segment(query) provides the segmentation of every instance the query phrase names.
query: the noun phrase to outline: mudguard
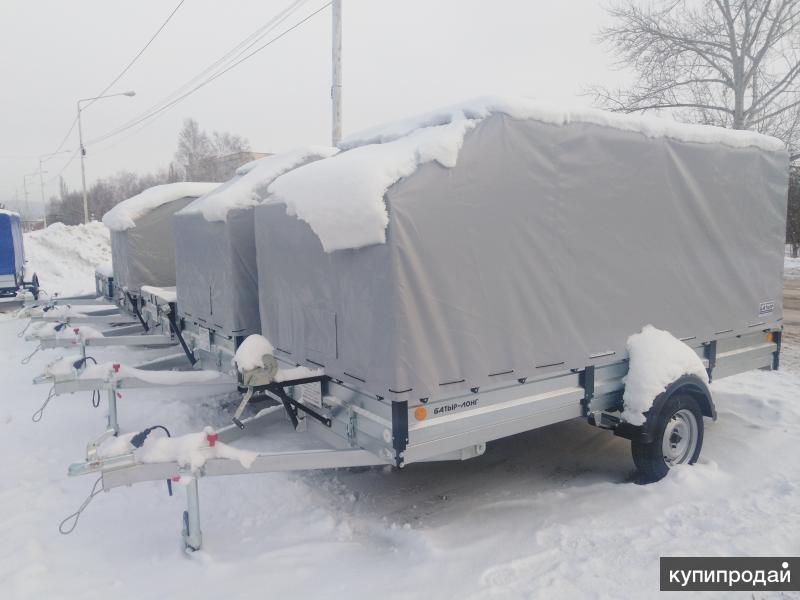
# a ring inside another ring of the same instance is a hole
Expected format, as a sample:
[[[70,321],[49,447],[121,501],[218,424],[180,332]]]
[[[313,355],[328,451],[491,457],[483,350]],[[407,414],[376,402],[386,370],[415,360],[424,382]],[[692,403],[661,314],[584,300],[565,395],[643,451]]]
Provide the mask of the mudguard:
[[[623,421],[614,428],[614,434],[624,438],[642,443],[651,443],[655,438],[659,412],[670,397],[679,392],[689,394],[696,399],[703,415],[716,421],[717,415],[708,384],[696,375],[687,374],[682,376],[673,382],[660,394],[656,397],[651,408],[645,414],[646,422],[640,426],[630,424]]]

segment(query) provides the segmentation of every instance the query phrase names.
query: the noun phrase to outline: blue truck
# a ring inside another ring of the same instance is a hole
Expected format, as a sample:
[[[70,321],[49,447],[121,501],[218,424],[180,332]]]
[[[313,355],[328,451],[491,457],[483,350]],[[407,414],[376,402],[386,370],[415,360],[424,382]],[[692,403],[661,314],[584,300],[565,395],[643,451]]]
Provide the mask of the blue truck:
[[[22,223],[18,214],[10,211],[0,209],[0,297],[7,296],[14,296],[21,290],[29,290],[33,293],[34,299],[38,299],[39,290],[38,277],[34,274],[31,282],[24,282],[24,267],[25,259],[24,252]]]

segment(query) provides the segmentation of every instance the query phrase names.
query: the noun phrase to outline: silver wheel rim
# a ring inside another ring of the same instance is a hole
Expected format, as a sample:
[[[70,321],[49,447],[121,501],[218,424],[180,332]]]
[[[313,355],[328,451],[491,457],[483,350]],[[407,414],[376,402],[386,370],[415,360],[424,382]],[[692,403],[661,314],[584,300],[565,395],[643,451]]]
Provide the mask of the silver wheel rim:
[[[662,441],[662,451],[665,462],[670,466],[688,463],[694,455],[697,446],[698,426],[694,413],[687,409],[681,409],[672,415],[666,425]]]

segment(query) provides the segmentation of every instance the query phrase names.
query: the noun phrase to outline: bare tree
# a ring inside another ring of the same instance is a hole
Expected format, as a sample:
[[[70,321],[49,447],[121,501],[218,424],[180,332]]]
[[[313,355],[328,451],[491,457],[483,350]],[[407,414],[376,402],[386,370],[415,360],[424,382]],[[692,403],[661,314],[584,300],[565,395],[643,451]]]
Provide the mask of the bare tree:
[[[183,127],[179,133],[178,140],[178,147],[175,154],[175,160],[182,169],[187,180],[202,181],[202,165],[213,153],[212,146],[207,134],[201,130],[197,121],[191,118],[184,120]]]
[[[800,0],[655,0],[646,6],[635,0],[625,0],[609,9],[615,23],[601,31],[601,40],[611,46],[620,66],[631,68],[637,75],[632,87],[612,90],[598,86],[589,91],[598,103],[612,110],[626,112],[668,110],[682,120],[738,129],[749,129],[774,135],[796,149],[800,120]]]
[[[240,136],[226,132],[214,132],[210,135],[201,130],[197,121],[191,118],[185,120],[183,127],[179,134],[178,147],[175,156],[175,160],[182,170],[186,180],[203,181],[223,181],[232,175],[232,171],[219,160],[225,156],[249,152],[250,148],[248,141]]]
[[[791,245],[792,256],[797,258],[800,250],[800,167],[792,166],[790,170],[788,199],[786,233],[786,243]]]
[[[216,157],[221,157],[227,155],[250,151],[249,142],[245,139],[238,135],[225,132],[218,132],[214,131],[210,139],[212,148]]]
[[[229,163],[217,160],[221,156],[249,153],[249,143],[238,135],[214,132],[211,136],[202,131],[195,120],[187,118],[179,135],[175,159],[167,167],[154,172],[141,174],[127,171],[121,171],[108,177],[96,180],[88,189],[90,215],[95,219],[101,219],[105,213],[118,203],[156,185],[189,179],[199,181],[223,181],[232,176],[235,167],[248,157]],[[51,197],[47,204],[47,219],[49,223],[60,222],[70,225],[82,223],[83,219],[82,193],[70,190],[61,177],[58,197]]]

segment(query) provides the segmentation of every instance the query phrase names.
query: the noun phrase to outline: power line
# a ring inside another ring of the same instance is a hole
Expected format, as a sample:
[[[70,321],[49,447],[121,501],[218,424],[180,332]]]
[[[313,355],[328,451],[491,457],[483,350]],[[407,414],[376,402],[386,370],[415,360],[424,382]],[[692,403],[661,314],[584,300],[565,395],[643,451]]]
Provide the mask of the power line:
[[[155,116],[168,109],[255,55],[262,51],[305,23],[331,5],[331,1],[327,3],[254,50],[242,56],[239,52],[240,58],[223,69],[218,71],[186,92],[173,99],[162,106],[156,105],[138,117],[119,127],[88,142],[90,144],[98,143],[123,132]]]
[[[59,152],[61,150],[71,134],[74,130],[77,123],[77,117],[78,116],[74,117],[69,129],[59,144],[57,148],[54,152],[54,154]]]
[[[277,14],[266,23],[260,27],[202,71],[170,93],[144,112],[149,112],[160,105],[169,101],[215,70],[224,66],[237,58],[261,39],[271,32],[301,6],[310,0],[293,0],[293,2],[282,11]]]
[[[78,155],[80,150],[75,150],[72,154],[67,162],[55,176],[48,179],[47,182],[48,184],[51,183],[60,177],[72,163]]]
[[[309,0],[295,0],[287,7],[274,16],[266,23],[253,32],[199,73],[184,83],[137,116],[87,143],[96,143],[122,131],[142,117],[157,110],[171,101],[187,90],[210,73],[225,66],[240,56],[261,39],[271,32],[301,6]]]
[[[116,84],[144,53],[170,21],[172,18],[185,2],[185,0],[180,0],[176,6],[146,43],[133,58],[123,69],[97,96],[102,96],[112,88]],[[86,108],[95,102],[95,100],[91,100],[84,108]]]
[[[184,4],[185,0],[180,0],[176,6],[156,31],[142,48],[118,75],[99,93],[95,96],[102,96],[114,85],[115,85],[142,55],[166,26],[181,6]],[[56,154],[60,152],[74,130],[77,123],[77,115],[73,120],[67,132],[64,136],[56,149],[52,154]],[[87,106],[91,105],[94,101],[93,99]]]
[[[209,74],[224,68],[240,57],[250,48],[274,30],[302,5],[306,4],[310,0],[294,0],[292,3],[240,42],[209,66],[137,116],[87,143],[94,144],[116,135],[161,112],[186,96],[185,91],[192,92],[199,88],[195,84],[200,82],[204,85],[203,78]]]

